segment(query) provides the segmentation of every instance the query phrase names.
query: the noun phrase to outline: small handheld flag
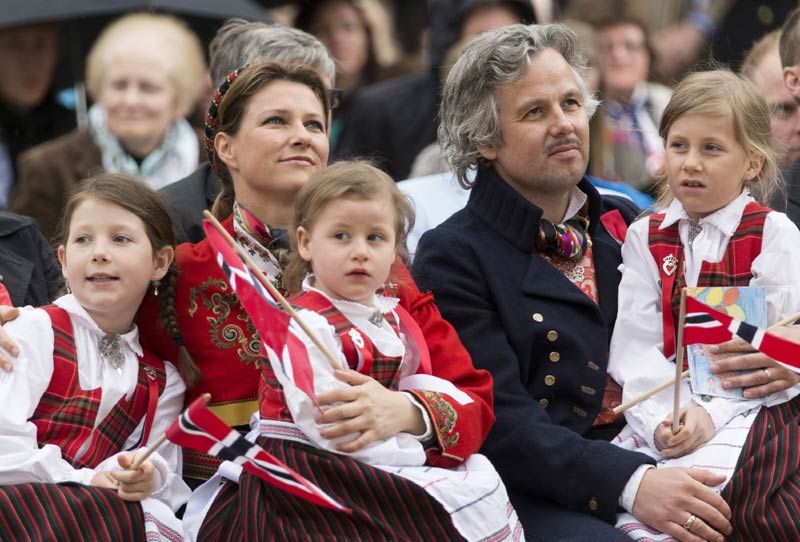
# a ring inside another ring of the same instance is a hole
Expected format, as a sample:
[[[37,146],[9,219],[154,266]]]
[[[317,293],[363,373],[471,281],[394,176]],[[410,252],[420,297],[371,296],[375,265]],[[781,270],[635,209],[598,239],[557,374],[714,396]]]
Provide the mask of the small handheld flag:
[[[290,468],[258,445],[247,440],[237,431],[231,428],[206,408],[208,393],[194,401],[167,429],[165,433],[166,438],[175,444],[242,465],[243,469],[287,492],[320,506],[348,513],[352,511]]]
[[[688,345],[696,343],[709,344],[718,344],[738,337],[746,341],[757,350],[765,354],[784,366],[795,372],[800,372],[800,344],[787,340],[758,327],[736,319],[717,310],[690,296],[686,299],[686,314],[683,338],[683,343]]]
[[[217,261],[225,274],[228,281],[256,328],[261,338],[263,346],[275,352],[275,357],[282,365],[283,372],[294,381],[295,385],[316,403],[313,374],[306,347],[300,338],[295,335],[290,328],[291,315],[280,308],[271,294],[262,284],[254,272],[249,269],[216,227],[207,220],[203,224],[208,241],[217,254]]]

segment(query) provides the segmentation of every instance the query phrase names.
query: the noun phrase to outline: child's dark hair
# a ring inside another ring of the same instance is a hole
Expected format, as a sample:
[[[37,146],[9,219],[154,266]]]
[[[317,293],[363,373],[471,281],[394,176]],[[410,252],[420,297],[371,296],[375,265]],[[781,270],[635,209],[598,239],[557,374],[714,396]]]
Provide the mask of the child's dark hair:
[[[167,205],[159,194],[134,177],[123,174],[100,173],[81,181],[72,193],[65,207],[63,215],[57,230],[56,240],[65,245],[68,239],[70,223],[75,210],[82,202],[91,199],[97,199],[114,204],[130,212],[141,219],[154,252],[168,246],[175,247],[176,240]],[[201,375],[185,346],[177,324],[175,308],[175,287],[178,271],[174,260],[161,282],[159,301],[159,305],[162,324],[179,348],[179,362],[181,373],[191,384]]]
[[[414,225],[414,211],[412,205],[386,173],[365,161],[343,161],[332,165],[325,169],[314,174],[299,192],[295,201],[293,222],[289,231],[292,253],[288,264],[283,274],[283,283],[290,292],[298,291],[301,287],[303,279],[311,270],[310,263],[303,260],[298,253],[296,233],[298,226],[311,232],[316,218],[329,203],[343,198],[372,199],[381,195],[387,195],[391,202],[391,207],[394,211],[395,229],[398,256],[405,257],[405,238]]]

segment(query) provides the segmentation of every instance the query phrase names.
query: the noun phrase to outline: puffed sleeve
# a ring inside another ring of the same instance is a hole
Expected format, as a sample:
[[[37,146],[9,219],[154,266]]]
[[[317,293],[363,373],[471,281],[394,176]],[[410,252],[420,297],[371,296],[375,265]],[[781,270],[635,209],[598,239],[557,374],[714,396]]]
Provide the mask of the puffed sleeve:
[[[76,469],[62,457],[60,448],[55,445],[39,446],[36,426],[30,421],[42,396],[46,391],[53,373],[53,354],[54,336],[49,318],[44,311],[25,308],[17,319],[5,325],[5,329],[16,341],[20,349],[20,354],[14,361],[14,371],[0,373],[0,460],[0,484],[6,485],[39,482],[49,483],[76,482],[88,485],[96,471],[91,469]]]
[[[429,464],[440,467],[450,467],[458,464],[480,449],[494,422],[492,386],[492,379],[488,371],[474,368],[471,358],[454,329],[441,315],[430,292],[422,294],[404,264],[398,258],[392,268],[391,280],[396,283],[400,304],[410,313],[421,329],[429,350],[433,375],[450,382],[473,400],[465,404],[452,396],[438,391],[409,390],[425,407],[432,422],[436,436],[435,444],[426,450]]]

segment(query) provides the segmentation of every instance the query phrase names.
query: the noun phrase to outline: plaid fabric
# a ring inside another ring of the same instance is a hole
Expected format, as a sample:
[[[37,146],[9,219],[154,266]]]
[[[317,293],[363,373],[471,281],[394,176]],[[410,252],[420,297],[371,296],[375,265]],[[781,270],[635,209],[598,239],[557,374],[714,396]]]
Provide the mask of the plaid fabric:
[[[113,490],[74,484],[53,484],[35,483],[6,486],[0,486],[0,539],[7,542],[26,541],[48,542],[113,541],[145,541],[145,521],[140,503],[125,501],[119,498]]]
[[[739,225],[730,240],[722,259],[715,263],[703,261],[696,285],[703,287],[722,286],[748,286],[752,277],[751,270],[752,263],[760,253],[764,223],[770,209],[751,201],[746,205]],[[662,308],[670,308],[664,311],[664,354],[668,358],[675,354],[674,323],[678,320],[681,289],[686,286],[684,271],[684,251],[679,238],[678,221],[666,229],[659,229],[665,216],[663,212],[650,217],[649,228],[649,247],[657,265],[662,286]],[[674,276],[667,275],[663,263],[668,256],[674,256],[677,261]]]
[[[77,468],[93,468],[106,458],[122,450],[124,444],[147,413],[149,393],[148,379],[153,378],[157,380],[159,396],[167,383],[163,362],[147,352],[139,362],[140,366],[137,385],[130,400],[123,397],[111,410],[97,428],[93,429],[101,398],[102,389],[84,390],[80,388],[72,324],[67,312],[56,306],[44,307],[50,317],[54,332],[54,371],[49,385],[30,420],[36,425],[39,445],[54,444],[61,448],[63,457]],[[78,452],[89,438],[90,445],[78,459]]]
[[[752,426],[739,459],[734,476],[721,494],[731,506],[733,533],[727,540],[751,541],[756,540],[793,541],[800,540],[800,524],[797,519],[800,515],[800,400],[795,400],[768,408],[762,408]]]
[[[259,445],[351,509],[353,513],[349,515],[318,506],[288,494],[246,472],[242,473],[239,483],[226,482],[207,514],[197,541],[281,541],[314,540],[381,541],[463,540],[444,508],[421,487],[396,475],[375,468],[348,457],[323,451],[309,445],[287,440],[259,437]]]
[[[327,319],[339,337],[342,345],[343,352],[350,368],[372,377],[388,389],[397,390],[399,381],[399,368],[402,357],[389,357],[380,353],[367,335],[359,332],[357,327],[327,299],[316,292],[308,291],[296,296],[292,301],[296,306],[317,312]],[[386,314],[387,320],[395,332],[399,337],[399,329],[398,324],[393,315]],[[354,330],[359,333],[363,340],[363,346],[355,345],[351,334]]]

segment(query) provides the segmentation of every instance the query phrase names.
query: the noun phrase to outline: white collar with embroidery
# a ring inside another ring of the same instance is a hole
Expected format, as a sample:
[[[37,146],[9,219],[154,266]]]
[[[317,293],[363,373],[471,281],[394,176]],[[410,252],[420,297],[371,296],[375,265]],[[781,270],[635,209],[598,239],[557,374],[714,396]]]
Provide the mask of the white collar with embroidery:
[[[102,330],[88,312],[82,307],[73,294],[67,294],[55,300],[53,304],[67,311],[73,321],[77,321],[100,340],[108,334]],[[123,334],[119,334],[120,339],[129,349],[135,353],[137,357],[142,357],[143,353],[138,337],[138,327],[134,324],[131,330]]]
[[[711,225],[728,236],[732,236],[740,224],[743,212],[746,205],[754,200],[746,189],[740,195],[724,207],[707,216],[702,218],[698,221],[701,226]],[[665,213],[665,217],[659,229],[664,229],[681,220],[689,222],[690,218],[678,199],[674,199],[667,208]]]
[[[368,316],[378,310],[383,314],[391,312],[399,304],[399,299],[378,294],[374,294],[374,301],[372,306],[365,305],[357,302],[332,298],[320,290],[312,286],[313,282],[313,274],[309,274],[304,280],[302,286],[303,291],[312,291],[318,293],[326,298],[337,308],[342,312],[354,315],[359,315]]]

